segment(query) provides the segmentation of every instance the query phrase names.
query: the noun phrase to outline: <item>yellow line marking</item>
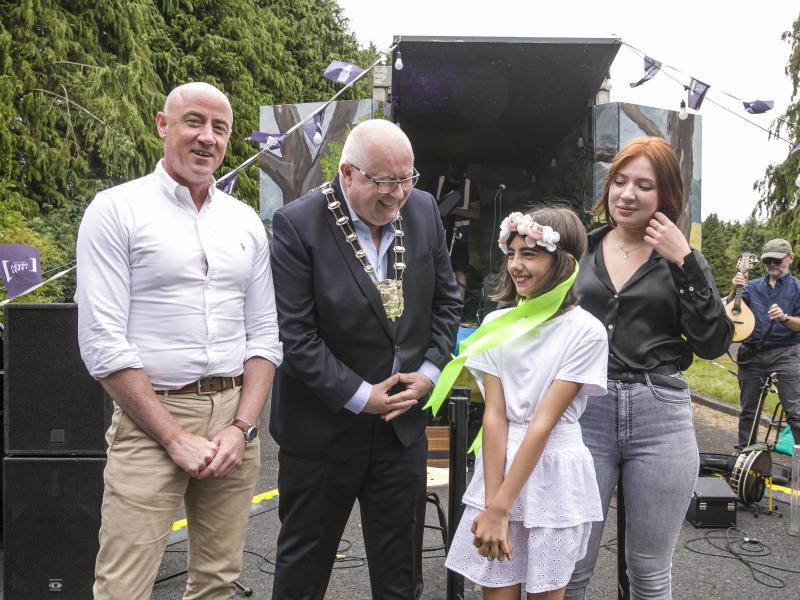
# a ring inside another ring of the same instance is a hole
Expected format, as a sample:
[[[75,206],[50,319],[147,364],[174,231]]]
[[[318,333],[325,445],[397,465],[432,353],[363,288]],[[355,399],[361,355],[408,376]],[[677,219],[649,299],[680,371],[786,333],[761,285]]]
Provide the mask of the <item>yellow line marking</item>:
[[[185,519],[180,519],[182,520],[175,521],[172,525],[172,531],[178,531],[187,525],[188,521]]]
[[[279,495],[278,489],[274,489],[257,495],[252,498],[252,504],[258,504],[264,501],[269,500]]]
[[[255,495],[250,502],[254,505],[260,504],[260,503],[271,499],[279,495],[278,488]],[[172,532],[178,531],[187,526],[187,519],[183,518],[172,523]]]

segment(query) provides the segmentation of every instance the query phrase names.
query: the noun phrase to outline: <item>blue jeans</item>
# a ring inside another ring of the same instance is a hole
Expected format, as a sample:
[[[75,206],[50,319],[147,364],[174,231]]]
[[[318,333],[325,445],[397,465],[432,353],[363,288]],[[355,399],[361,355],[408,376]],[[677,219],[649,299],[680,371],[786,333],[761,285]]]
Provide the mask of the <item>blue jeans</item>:
[[[580,419],[584,441],[593,456],[604,513],[607,514],[612,494],[621,475],[624,489],[626,516],[626,545],[627,569],[632,600],[671,600],[671,572],[673,551],[694,489],[699,467],[699,457],[688,390],[653,385],[648,376],[646,383],[626,383],[608,380],[608,395],[600,398],[590,398],[585,412]],[[586,556],[577,564],[565,596],[566,600],[583,600],[598,555],[604,522],[594,522]],[[673,377],[682,378],[677,372]]]

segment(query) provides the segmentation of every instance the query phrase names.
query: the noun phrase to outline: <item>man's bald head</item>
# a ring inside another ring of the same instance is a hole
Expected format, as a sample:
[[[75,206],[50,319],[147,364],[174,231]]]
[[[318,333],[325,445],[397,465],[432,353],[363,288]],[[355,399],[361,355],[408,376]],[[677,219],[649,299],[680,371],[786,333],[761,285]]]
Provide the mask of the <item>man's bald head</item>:
[[[175,87],[168,95],[165,101],[163,112],[169,115],[173,113],[176,105],[188,95],[197,94],[205,95],[218,99],[226,104],[230,110],[232,122],[232,109],[229,101],[227,97],[224,93],[214,86],[205,82],[191,82]]]
[[[159,135],[164,141],[164,156],[163,165],[167,173],[180,184],[188,187],[199,206],[206,198],[208,188],[213,180],[213,173],[224,158],[231,132],[233,120],[232,108],[226,96],[214,86],[201,82],[193,82],[176,87],[168,96],[163,110],[156,115],[156,124]]]
[[[371,119],[358,124],[349,134],[344,144],[339,164],[349,163],[355,164],[367,171],[377,163],[386,152],[410,154],[413,164],[413,150],[409,139],[399,126],[389,121],[382,119]]]

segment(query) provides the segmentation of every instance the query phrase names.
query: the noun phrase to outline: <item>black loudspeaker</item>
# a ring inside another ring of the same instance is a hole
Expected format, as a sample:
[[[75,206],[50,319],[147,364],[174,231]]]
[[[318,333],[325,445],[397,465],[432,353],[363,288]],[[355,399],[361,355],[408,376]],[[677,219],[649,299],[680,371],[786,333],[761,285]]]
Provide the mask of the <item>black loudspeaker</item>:
[[[5,449],[7,455],[70,455],[105,456],[105,436],[114,407],[97,381],[90,377],[80,357],[77,339],[77,304],[10,304],[5,306],[4,359],[5,372],[4,391],[4,415]]]
[[[99,545],[98,538],[103,490],[104,459],[87,457],[73,458],[7,457],[2,461],[6,501],[4,507],[5,540],[4,559],[4,597],[8,600],[35,600],[60,598],[64,600],[91,600],[95,560]]]

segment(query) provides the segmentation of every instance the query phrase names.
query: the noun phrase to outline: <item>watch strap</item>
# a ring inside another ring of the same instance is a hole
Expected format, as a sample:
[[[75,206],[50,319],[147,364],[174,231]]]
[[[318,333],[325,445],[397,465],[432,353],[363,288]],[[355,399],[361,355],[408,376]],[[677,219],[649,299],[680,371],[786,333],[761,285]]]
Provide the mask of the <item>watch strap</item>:
[[[229,424],[231,426],[238,428],[243,434],[246,444],[250,441],[248,437],[249,432],[254,426],[239,418],[233,418]]]

